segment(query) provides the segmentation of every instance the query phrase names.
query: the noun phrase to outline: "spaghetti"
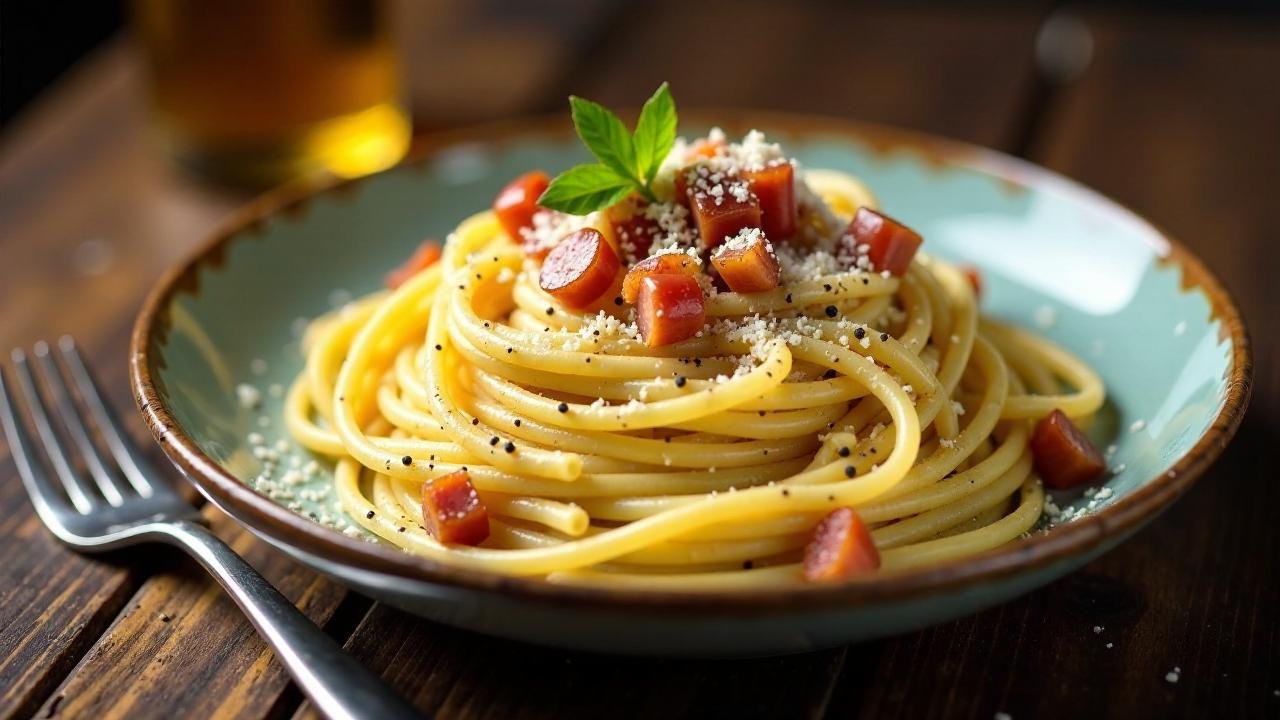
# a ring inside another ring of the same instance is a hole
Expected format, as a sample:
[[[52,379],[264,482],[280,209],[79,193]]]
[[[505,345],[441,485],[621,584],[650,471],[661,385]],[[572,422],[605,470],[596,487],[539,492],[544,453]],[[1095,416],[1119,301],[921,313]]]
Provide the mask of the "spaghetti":
[[[858,258],[840,260],[833,244],[860,208],[876,210],[877,202],[857,180],[840,172],[796,170],[799,229],[793,241],[769,246],[781,265],[777,287],[748,294],[718,289],[702,276],[705,318],[697,334],[655,348],[637,331],[636,306],[611,294],[586,310],[568,305],[542,289],[538,254],[528,247],[594,224],[632,265],[633,243],[598,213],[581,218],[542,210],[517,245],[492,211],[470,216],[447,239],[442,258],[389,292],[376,293],[314,322],[305,339],[306,367],[288,393],[285,421],[297,442],[335,460],[336,495],[347,515],[382,540],[439,563],[563,582],[677,589],[750,588],[802,580],[815,527],[838,508],[850,508],[868,529],[883,571],[943,562],[1001,546],[1034,528],[1045,498],[1033,444],[1033,423],[1054,410],[1085,421],[1103,404],[1104,385],[1087,365],[1045,339],[980,316],[973,287],[955,266],[918,254],[898,276]],[[476,546],[441,541],[423,518],[423,486],[463,469],[488,515],[488,537]],[[651,251],[696,254],[697,233],[661,215],[680,215],[678,197],[647,213],[660,219]],[[756,157],[770,146],[755,132],[740,144],[720,144],[718,158]],[[674,176],[691,151],[678,141],[658,178]]]

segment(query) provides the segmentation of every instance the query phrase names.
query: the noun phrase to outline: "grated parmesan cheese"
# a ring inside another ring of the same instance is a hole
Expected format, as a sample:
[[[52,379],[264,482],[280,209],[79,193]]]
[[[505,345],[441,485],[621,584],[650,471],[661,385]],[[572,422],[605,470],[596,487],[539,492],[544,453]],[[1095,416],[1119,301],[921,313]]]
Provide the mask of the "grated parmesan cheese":
[[[241,407],[245,409],[254,409],[261,405],[262,397],[260,390],[255,386],[245,383],[241,383],[235,389],[237,400]]]
[[[772,244],[767,241],[762,230],[754,227],[744,227],[736,235],[724,237],[723,241],[713,252],[713,257],[717,257],[727,251],[740,252],[748,250],[761,242],[766,242],[766,248],[770,253],[774,252]]]
[[[533,227],[520,229],[521,235],[530,251],[535,252],[549,251],[555,247],[566,235],[588,227],[600,227],[604,222],[601,212],[593,212],[583,216],[572,215],[552,210],[538,210],[532,217]]]

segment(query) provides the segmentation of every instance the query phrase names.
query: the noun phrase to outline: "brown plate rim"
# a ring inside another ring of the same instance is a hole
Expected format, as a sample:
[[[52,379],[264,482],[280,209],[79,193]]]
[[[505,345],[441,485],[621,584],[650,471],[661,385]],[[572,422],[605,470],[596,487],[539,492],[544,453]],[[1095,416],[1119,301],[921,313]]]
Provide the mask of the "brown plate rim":
[[[197,274],[250,228],[277,213],[297,210],[316,194],[346,191],[363,181],[328,178],[297,183],[268,192],[238,210],[185,259],[166,272],[150,292],[137,319],[131,338],[130,381],[140,413],[163,450],[207,498],[256,532],[335,563],[465,591],[496,593],[520,600],[586,607],[752,612],[873,605],[943,594],[1041,569],[1067,559],[1107,549],[1108,541],[1119,541],[1161,512],[1188,488],[1221,453],[1241,423],[1251,391],[1252,360],[1248,334],[1237,306],[1224,286],[1189,249],[1120,203],[1050,170],[997,151],[912,130],[814,115],[729,110],[684,113],[699,125],[717,124],[737,132],[753,127],[771,127],[791,136],[829,135],[867,145],[880,152],[916,152],[939,166],[977,170],[1005,181],[1015,190],[1030,184],[1063,186],[1102,204],[1109,214],[1119,213],[1150,228],[1158,257],[1179,266],[1184,291],[1201,290],[1233,347],[1227,396],[1214,420],[1195,445],[1166,471],[1106,508],[1077,520],[968,558],[837,585],[774,589],[757,592],[650,590],[559,585],[540,580],[451,567],[347,536],[287,510],[249,487],[203,453],[170,412],[155,384],[158,336],[167,319],[165,309],[178,292],[195,285]],[[403,165],[419,165],[441,149],[464,143],[494,145],[518,139],[567,137],[569,122],[564,115],[509,120],[421,136]]]

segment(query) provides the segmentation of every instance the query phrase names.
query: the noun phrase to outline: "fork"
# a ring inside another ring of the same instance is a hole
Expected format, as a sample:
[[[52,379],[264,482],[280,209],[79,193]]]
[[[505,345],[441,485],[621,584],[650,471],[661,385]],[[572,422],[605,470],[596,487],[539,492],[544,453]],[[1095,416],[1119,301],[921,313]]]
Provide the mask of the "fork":
[[[35,369],[22,349],[11,352],[17,391],[11,391],[4,370],[0,365],[0,418],[15,464],[39,518],[58,539],[80,552],[103,552],[146,542],[162,542],[182,548],[213,575],[248,617],[307,696],[325,716],[336,719],[420,717],[417,712],[308,619],[275,588],[204,525],[197,510],[176,493],[129,439],[100,393],[72,338],[61,338],[57,360],[47,342],[34,345]],[[14,400],[20,394],[24,399],[31,425],[23,423]],[[39,439],[48,467],[40,463],[35,435]]]

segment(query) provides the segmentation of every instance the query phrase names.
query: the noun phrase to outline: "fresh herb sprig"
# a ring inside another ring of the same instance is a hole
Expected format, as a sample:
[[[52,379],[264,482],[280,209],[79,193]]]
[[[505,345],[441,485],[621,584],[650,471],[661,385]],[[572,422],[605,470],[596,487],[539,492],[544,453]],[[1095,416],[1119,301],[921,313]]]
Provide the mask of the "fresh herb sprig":
[[[629,133],[621,120],[604,106],[576,96],[569,97],[573,121],[579,137],[599,162],[576,166],[558,175],[539,198],[538,205],[573,215],[583,215],[611,206],[635,191],[651,202],[655,200],[651,186],[661,164],[673,146],[677,127],[676,109],[668,85],[665,81],[643,105],[634,133]]]

